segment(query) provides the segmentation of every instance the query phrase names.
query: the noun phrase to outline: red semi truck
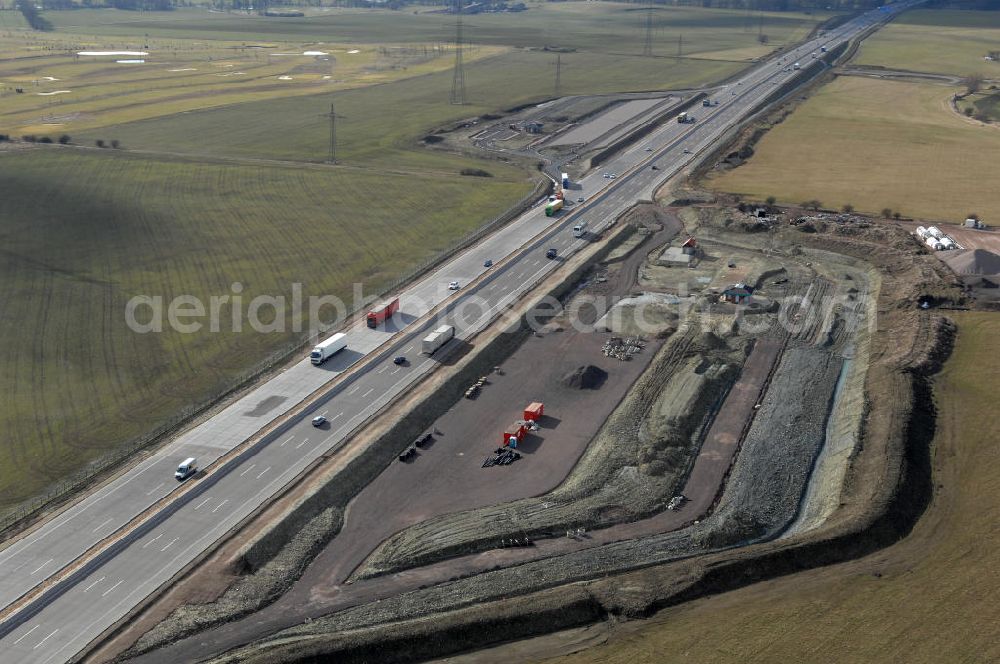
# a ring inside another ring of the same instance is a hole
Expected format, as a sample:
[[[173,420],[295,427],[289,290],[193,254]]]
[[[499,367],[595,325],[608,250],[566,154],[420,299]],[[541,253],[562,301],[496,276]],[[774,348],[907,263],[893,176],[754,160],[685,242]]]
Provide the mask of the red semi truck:
[[[379,303],[368,312],[367,317],[367,324],[369,328],[375,328],[394,314],[399,309],[399,297],[392,300]]]

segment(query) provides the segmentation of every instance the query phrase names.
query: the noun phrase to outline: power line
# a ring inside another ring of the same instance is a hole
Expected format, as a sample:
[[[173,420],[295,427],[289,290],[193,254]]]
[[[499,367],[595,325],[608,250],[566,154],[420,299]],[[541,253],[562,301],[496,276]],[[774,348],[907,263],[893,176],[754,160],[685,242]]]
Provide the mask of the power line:
[[[462,13],[463,9],[461,0],[458,0],[456,4],[456,28],[455,51],[455,58],[452,87],[450,99],[450,103],[456,105],[464,105],[466,102],[466,95],[463,60],[463,34]]]
[[[328,163],[335,164],[337,163],[337,146],[336,123],[338,116],[335,111],[334,104],[331,103],[329,113],[322,116],[330,119],[330,138]]]
[[[557,54],[556,68],[555,81],[554,92],[556,97],[561,97],[561,71],[562,67],[561,58],[561,54]]]
[[[653,53],[652,48],[653,22],[653,8],[651,4],[647,9],[645,21],[645,34],[643,52],[643,56],[648,57],[652,57]]]

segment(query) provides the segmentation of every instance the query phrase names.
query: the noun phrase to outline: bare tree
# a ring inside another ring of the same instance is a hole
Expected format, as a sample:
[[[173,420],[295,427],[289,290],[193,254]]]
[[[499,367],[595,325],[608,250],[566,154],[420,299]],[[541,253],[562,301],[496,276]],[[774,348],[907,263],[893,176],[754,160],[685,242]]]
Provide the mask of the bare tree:
[[[849,214],[854,212],[854,207],[851,203],[847,203],[842,206],[842,212],[847,213]]]
[[[890,208],[883,208],[881,211],[881,215],[885,218],[887,219],[891,217],[893,212]]]
[[[983,82],[983,77],[981,74],[973,73],[966,76],[963,82],[966,89],[967,94],[974,94],[980,90]]]

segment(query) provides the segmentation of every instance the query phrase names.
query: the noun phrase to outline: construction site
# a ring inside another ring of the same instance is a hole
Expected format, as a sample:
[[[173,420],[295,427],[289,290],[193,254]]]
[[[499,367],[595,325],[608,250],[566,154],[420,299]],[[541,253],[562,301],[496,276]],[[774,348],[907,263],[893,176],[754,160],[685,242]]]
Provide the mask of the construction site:
[[[412,661],[620,615],[636,617],[689,596],[815,561],[853,555],[892,535],[885,521],[914,477],[909,467],[921,377],[948,346],[949,328],[935,312],[917,306],[930,293],[937,303],[962,299],[960,282],[902,226],[853,224],[848,233],[834,223],[815,233],[777,220],[766,232],[748,231],[747,216],[722,199],[682,205],[640,204],[520,305],[518,323],[492,327],[338,455],[317,466],[307,478],[132,620],[91,659],[114,656],[142,661],[182,660],[225,651],[267,635],[216,660],[274,662],[335,655],[346,661]],[[543,295],[558,298],[559,309],[537,305]],[[665,260],[675,246],[689,261]],[[872,389],[892,398],[869,399]]]
[[[431,349],[441,366],[336,451],[319,459],[300,479],[158,595],[107,632],[85,661],[170,662],[423,661],[594,622],[647,616],[660,608],[762,579],[861,555],[906,535],[927,497],[926,446],[935,426],[927,382],[949,350],[954,329],[938,308],[968,304],[971,291],[955,271],[980,275],[996,266],[978,253],[952,269],[944,256],[904,223],[746,204],[699,188],[697,176],[730,150],[717,151],[597,232],[573,233],[587,242],[496,321],[468,341]],[[608,153],[642,150],[637,140],[704,96],[666,94],[615,98],[570,98],[500,117],[489,127],[466,122],[439,130],[433,149],[486,150],[501,159],[542,159],[563,185],[545,204],[582,204],[571,183],[599,166]],[[398,301],[370,312],[367,326],[376,327]]]

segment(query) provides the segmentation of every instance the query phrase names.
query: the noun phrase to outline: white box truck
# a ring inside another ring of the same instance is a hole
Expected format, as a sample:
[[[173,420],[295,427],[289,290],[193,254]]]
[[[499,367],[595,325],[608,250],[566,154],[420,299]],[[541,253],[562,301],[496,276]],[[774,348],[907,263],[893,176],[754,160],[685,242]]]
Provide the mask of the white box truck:
[[[313,365],[320,365],[330,357],[347,346],[346,334],[342,333],[337,333],[332,336],[315,347],[311,353],[310,358]]]
[[[577,238],[583,237],[586,233],[587,223],[585,222],[580,222],[573,227],[573,236]]]
[[[455,330],[453,326],[449,325],[442,325],[422,340],[422,352],[428,355],[432,354],[450,340],[454,337]]]

